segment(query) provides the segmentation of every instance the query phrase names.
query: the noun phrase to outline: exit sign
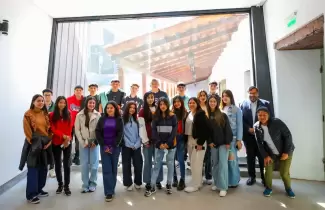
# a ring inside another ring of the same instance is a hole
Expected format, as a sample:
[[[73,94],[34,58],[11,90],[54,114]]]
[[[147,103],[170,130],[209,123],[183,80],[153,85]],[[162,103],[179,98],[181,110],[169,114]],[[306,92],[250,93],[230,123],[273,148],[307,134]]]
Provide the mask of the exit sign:
[[[287,27],[289,28],[296,24],[297,15],[297,11],[296,11],[290,15],[287,19]]]

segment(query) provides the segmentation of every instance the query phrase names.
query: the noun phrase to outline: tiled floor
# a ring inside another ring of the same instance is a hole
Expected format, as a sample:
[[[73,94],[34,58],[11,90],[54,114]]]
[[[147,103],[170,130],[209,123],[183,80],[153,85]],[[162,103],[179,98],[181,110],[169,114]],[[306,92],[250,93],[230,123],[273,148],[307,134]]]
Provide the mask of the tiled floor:
[[[279,209],[283,210],[287,209],[304,210],[325,210],[325,183],[302,181],[293,181],[293,188],[296,194],[296,199],[289,199],[284,194],[281,180],[275,180],[273,196],[269,198],[262,197],[263,188],[260,184],[250,187],[245,185],[246,178],[242,180],[239,188],[229,190],[227,197],[220,198],[217,193],[210,190],[210,186],[205,186],[201,191],[190,194],[183,192],[174,191],[173,195],[166,195],[163,191],[157,192],[154,196],[147,198],[143,196],[144,190],[130,192],[126,192],[121,183],[121,178],[119,174],[119,181],[117,185],[117,194],[113,202],[105,203],[103,195],[102,176],[99,172],[98,185],[97,192],[90,194],[82,194],[79,192],[81,183],[80,178],[80,172],[74,171],[71,176],[72,183],[71,184],[72,196],[56,195],[55,192],[57,186],[56,179],[48,179],[47,185],[44,190],[50,191],[50,196],[46,198],[42,198],[41,203],[37,205],[27,203],[25,199],[25,180],[21,182],[0,197],[0,210],[46,209],[59,210],[66,210],[70,209],[77,210],[90,210],[113,209],[124,210],[128,209],[155,210],[196,210],[200,209],[209,210],[236,210],[274,210]]]

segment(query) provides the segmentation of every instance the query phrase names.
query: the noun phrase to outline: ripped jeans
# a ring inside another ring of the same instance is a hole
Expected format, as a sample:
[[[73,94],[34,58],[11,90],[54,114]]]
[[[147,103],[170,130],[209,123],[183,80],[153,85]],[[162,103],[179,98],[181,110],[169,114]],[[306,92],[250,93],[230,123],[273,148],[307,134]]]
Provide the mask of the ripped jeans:
[[[165,150],[163,150],[156,148],[155,151],[155,157],[154,166],[151,179],[151,186],[155,186],[163,161],[164,156],[165,154]],[[171,185],[173,181],[174,168],[175,160],[175,156],[176,148],[172,148],[174,149],[167,149],[166,162],[168,170],[167,175],[167,184]]]
[[[238,153],[237,155],[238,150],[236,147],[236,139],[235,139],[231,142],[230,149],[228,160],[228,181],[229,181],[228,185],[233,187],[238,185],[240,180],[240,172],[238,160]]]

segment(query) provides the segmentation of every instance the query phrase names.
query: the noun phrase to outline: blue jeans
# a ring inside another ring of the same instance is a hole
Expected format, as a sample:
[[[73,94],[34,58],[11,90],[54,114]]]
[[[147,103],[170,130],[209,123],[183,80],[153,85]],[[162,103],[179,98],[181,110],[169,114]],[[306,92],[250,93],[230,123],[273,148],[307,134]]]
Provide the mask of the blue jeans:
[[[227,147],[226,149],[226,145],[223,145],[216,148],[211,148],[212,169],[212,174],[216,187],[220,190],[228,190],[228,157],[229,153]]]
[[[156,147],[155,152],[155,161],[152,175],[151,180],[151,186],[155,186],[155,185],[157,182],[157,178],[159,173],[160,173],[164,156],[165,154],[165,150],[157,149]],[[167,150],[166,161],[167,166],[168,170],[167,177],[167,184],[170,184],[171,186],[173,179],[174,168],[175,160],[175,156],[176,148],[171,149]]]
[[[33,168],[29,168],[28,166],[27,177],[26,195],[26,199],[28,200],[33,199],[33,198],[38,196],[42,191],[46,183],[47,173],[48,172],[47,167]]]
[[[240,178],[240,172],[238,160],[238,156],[237,151],[238,151],[236,147],[236,140],[233,140],[230,146],[230,154],[234,155],[233,156],[233,160],[228,160],[228,176],[229,186],[236,186],[239,184]]]
[[[115,190],[117,179],[118,165],[119,157],[121,149],[120,147],[114,148],[114,149],[112,154],[106,153],[105,154],[104,147],[101,147],[100,152],[101,152],[102,168],[103,179],[104,191],[105,196],[109,195],[113,195],[115,194]]]
[[[176,157],[179,163],[181,178],[181,179],[185,180],[185,162],[184,158],[185,154],[185,145],[183,135],[181,134],[176,136],[177,140],[176,153]],[[177,175],[176,168],[174,168],[174,177],[177,178]]]
[[[151,182],[152,172],[153,170],[152,165],[152,161],[155,156],[155,145],[150,145],[149,147],[143,146],[144,165],[143,170],[143,182],[147,184],[150,184]],[[156,183],[161,183],[159,182],[163,181],[163,165],[161,165],[161,166],[158,177]]]
[[[88,191],[90,187],[96,187],[97,185],[97,177],[99,162],[99,146],[94,147],[96,148],[85,148],[81,147],[79,148],[80,154],[81,172],[81,176],[83,184],[82,185],[82,189]],[[90,177],[89,175],[90,172]]]

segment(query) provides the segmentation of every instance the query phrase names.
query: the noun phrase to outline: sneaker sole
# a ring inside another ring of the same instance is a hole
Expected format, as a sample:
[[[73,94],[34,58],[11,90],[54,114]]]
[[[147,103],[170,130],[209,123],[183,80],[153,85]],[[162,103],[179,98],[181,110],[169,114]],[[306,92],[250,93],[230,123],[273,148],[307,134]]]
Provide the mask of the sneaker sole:
[[[62,192],[56,192],[56,194],[62,194]]]
[[[40,200],[36,201],[28,200],[28,203],[35,204],[39,204],[40,202]]]
[[[50,195],[48,194],[46,195],[38,195],[38,197],[48,197]]]
[[[147,195],[146,193],[145,196],[145,197],[149,197],[156,193],[156,191],[152,192],[151,193]]]
[[[113,201],[113,197],[112,199],[105,199],[106,202],[110,202]]]

